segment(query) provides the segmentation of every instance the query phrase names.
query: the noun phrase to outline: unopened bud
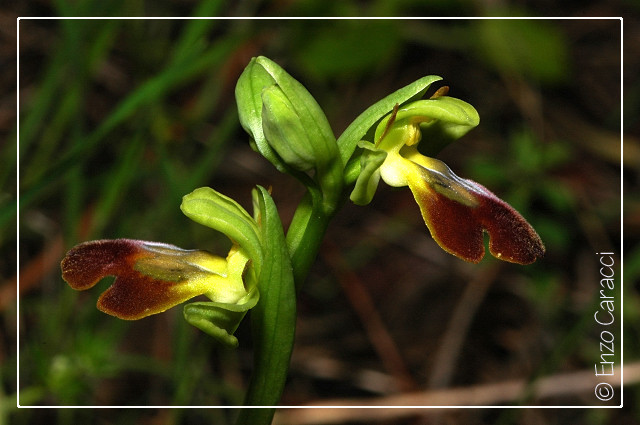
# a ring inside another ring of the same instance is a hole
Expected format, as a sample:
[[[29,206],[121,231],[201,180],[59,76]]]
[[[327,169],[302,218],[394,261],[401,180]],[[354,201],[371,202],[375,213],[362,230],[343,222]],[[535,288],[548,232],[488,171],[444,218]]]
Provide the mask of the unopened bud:
[[[278,86],[273,85],[264,89],[262,93],[262,126],[265,137],[270,146],[274,149],[286,164],[300,171],[308,171],[316,165],[315,153],[310,138],[291,102]]]

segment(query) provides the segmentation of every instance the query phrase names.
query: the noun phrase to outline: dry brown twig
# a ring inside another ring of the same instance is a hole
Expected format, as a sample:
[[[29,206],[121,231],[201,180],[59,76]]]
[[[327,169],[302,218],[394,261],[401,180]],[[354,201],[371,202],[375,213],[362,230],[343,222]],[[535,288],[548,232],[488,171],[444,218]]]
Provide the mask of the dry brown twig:
[[[327,239],[325,245],[324,257],[327,262],[335,271],[338,280],[353,309],[360,319],[361,324],[365,329],[370,341],[385,367],[394,378],[399,389],[406,391],[413,390],[418,387],[411,375],[399,349],[388,330],[379,312],[365,286],[358,277],[348,266],[339,254],[337,246]]]
[[[576,372],[566,373],[540,378],[530,387],[527,380],[517,380],[459,388],[406,393],[367,399],[336,399],[307,404],[303,407],[319,407],[315,409],[285,409],[277,413],[273,423],[277,425],[293,424],[301,425],[345,423],[351,421],[366,421],[371,422],[415,416],[434,415],[451,406],[497,406],[516,402],[530,391],[536,401],[561,396],[592,393],[596,384],[603,381],[601,377],[595,376],[593,370],[585,370]],[[624,365],[624,386],[640,382],[640,362]],[[619,386],[620,382],[610,381],[611,386]],[[365,409],[359,407],[384,407]]]
[[[430,373],[429,388],[444,388],[449,384],[457,362],[470,325],[475,314],[485,298],[486,294],[502,267],[502,263],[494,262],[491,266],[485,269],[473,280],[468,284],[449,321],[446,331],[438,348],[434,364]]]

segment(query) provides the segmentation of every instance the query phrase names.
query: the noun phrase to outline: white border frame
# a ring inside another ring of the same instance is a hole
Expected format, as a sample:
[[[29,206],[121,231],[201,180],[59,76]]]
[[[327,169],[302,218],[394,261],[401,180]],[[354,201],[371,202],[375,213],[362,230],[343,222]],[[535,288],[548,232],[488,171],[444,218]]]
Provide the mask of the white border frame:
[[[624,303],[623,270],[624,266],[624,251],[623,188],[624,172],[623,167],[624,145],[623,141],[624,117],[623,105],[624,101],[624,68],[624,21],[622,17],[431,17],[272,17],[114,17],[17,17],[17,43],[16,47],[17,67],[16,106],[16,141],[17,145],[16,154],[16,265],[17,287],[16,305],[17,361],[16,404],[18,408],[57,408],[104,409],[118,408],[137,409],[194,409],[223,408],[227,409],[252,408],[248,406],[181,406],[139,406],[119,405],[115,406],[51,405],[44,406],[36,405],[20,405],[20,268],[20,189],[19,182],[20,166],[20,20],[27,20],[178,20],[203,19],[238,20],[268,20],[275,19],[298,20],[352,20],[356,19],[367,20],[416,20],[420,19],[447,20],[482,20],[499,19],[522,20],[620,20],[620,26],[620,154],[620,177],[621,181],[620,194],[621,221],[620,228],[621,236],[619,260],[620,266],[619,284],[620,288],[620,342],[619,346],[620,354],[620,405],[615,405],[561,406],[533,405],[519,406],[513,405],[429,406],[418,405],[396,406],[398,405],[376,406],[310,405],[298,406],[259,406],[265,408],[290,409],[324,408],[335,409],[371,408],[376,409],[409,409],[418,412],[424,409],[488,409],[505,408],[518,409],[541,408],[545,409],[562,408],[592,409],[611,408],[622,408],[624,404],[624,335],[622,307]]]

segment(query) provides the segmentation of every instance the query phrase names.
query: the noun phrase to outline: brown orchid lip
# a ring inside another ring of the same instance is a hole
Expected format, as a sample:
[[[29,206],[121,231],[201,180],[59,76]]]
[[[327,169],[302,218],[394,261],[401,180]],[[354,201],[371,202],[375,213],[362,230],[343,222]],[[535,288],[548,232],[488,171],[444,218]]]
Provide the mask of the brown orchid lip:
[[[430,170],[420,167],[422,180],[412,177],[410,187],[420,207],[424,220],[431,232],[433,238],[444,250],[469,262],[478,263],[485,255],[483,236],[485,230],[489,235],[489,250],[496,258],[510,262],[526,265],[534,262],[545,253],[545,248],[540,238],[531,225],[514,209],[483,186],[470,180],[463,179],[468,187],[474,189],[468,192],[477,202],[477,206],[465,205],[446,196],[427,182],[434,180],[429,176]]]
[[[184,285],[189,274],[202,272],[184,262],[182,258],[189,255],[200,255],[201,251],[187,251],[172,245],[127,239],[88,241],[72,248],[61,262],[62,276],[74,290],[85,290],[95,286],[103,277],[116,276],[115,282],[99,297],[97,309],[122,319],[134,320],[164,311],[199,294]],[[141,260],[154,260],[151,262],[166,263],[157,269],[157,274],[141,271],[137,266]]]

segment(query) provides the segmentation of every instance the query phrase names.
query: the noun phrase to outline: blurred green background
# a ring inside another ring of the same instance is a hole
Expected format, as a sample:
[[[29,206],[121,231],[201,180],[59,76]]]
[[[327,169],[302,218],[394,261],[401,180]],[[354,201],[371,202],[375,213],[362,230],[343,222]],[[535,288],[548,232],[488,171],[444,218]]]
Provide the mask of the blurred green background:
[[[337,136],[366,106],[428,73],[442,76],[452,95],[473,104],[482,116],[479,127],[438,155],[459,175],[479,181],[514,206],[533,224],[547,245],[547,256],[526,268],[486,258],[480,265],[469,265],[441,251],[431,239],[409,191],[381,186],[370,207],[347,204],[332,223],[322,252],[300,297],[297,339],[283,406],[334,400],[372,399],[405,392],[471,386],[592,370],[600,355],[599,334],[604,328],[593,321],[599,288],[598,251],[616,252],[617,292],[620,288],[620,21],[616,20],[122,20],[20,20],[20,131],[19,136],[20,252],[20,405],[204,406],[241,404],[251,365],[250,327],[247,320],[239,329],[240,349],[226,350],[183,321],[180,307],[141,321],[125,322],[96,311],[95,302],[108,281],[85,293],[73,292],[60,278],[59,262],[68,248],[83,240],[124,237],[159,241],[225,254],[230,243],[221,235],[189,221],[178,209],[182,196],[199,186],[211,186],[250,209],[250,191],[256,184],[273,187],[273,195],[286,225],[303,189],[251,150],[236,118],[234,83],[252,56],[263,55],[275,60],[306,86],[324,108]],[[15,410],[16,395],[15,208],[16,144],[2,144],[0,224],[2,287],[2,383],[0,423],[84,423],[153,424],[232,423],[233,410],[104,410],[97,413],[91,409]],[[398,15],[459,14],[459,10],[510,15],[531,14],[525,9],[492,10],[469,1],[435,2],[427,8],[418,2],[323,2],[310,0],[302,2],[239,2],[230,7],[221,2],[30,2],[19,15],[127,16],[148,13],[162,16],[383,14]],[[640,272],[638,169],[640,151],[637,137],[625,138],[625,305],[616,291],[616,314],[625,317],[625,364],[632,365],[640,357],[637,283]],[[619,410],[475,410],[424,412],[436,423],[585,423],[634,423],[640,419],[637,406]],[[618,405],[620,389],[610,403],[599,402],[588,385],[556,396],[496,398],[492,404]],[[637,133],[640,92],[637,57],[626,55],[625,133]],[[632,407],[640,396],[636,386],[625,387],[625,404]],[[412,416],[400,419],[378,419],[376,423],[424,423],[425,418]],[[15,123],[5,119],[3,134],[15,141]],[[620,332],[616,326],[616,365],[620,365]],[[282,411],[281,424],[293,420]]]

